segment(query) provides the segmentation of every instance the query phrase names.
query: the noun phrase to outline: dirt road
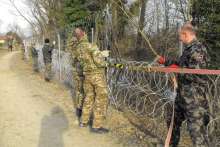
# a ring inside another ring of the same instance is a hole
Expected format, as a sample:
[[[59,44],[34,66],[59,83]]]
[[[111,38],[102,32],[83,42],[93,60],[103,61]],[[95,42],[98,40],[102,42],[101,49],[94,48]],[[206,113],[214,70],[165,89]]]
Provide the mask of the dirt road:
[[[19,52],[8,53],[0,50],[0,147],[121,147],[123,146],[109,135],[99,135],[90,133],[88,128],[79,128],[74,117],[72,110],[72,101],[67,90],[57,84],[51,83],[46,83],[40,75],[33,73],[30,66],[22,60]]]

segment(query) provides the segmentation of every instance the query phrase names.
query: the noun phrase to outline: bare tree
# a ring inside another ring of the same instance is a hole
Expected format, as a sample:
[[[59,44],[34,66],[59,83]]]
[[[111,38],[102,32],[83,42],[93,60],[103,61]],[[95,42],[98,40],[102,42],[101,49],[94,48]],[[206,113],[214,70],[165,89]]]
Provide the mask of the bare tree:
[[[141,0],[140,4],[141,8],[139,22],[138,31],[136,32],[138,32],[136,40],[136,52],[139,53],[142,47],[143,38],[142,37],[142,33],[141,35],[140,31],[143,31],[145,26],[145,19],[146,9],[146,5],[148,1],[149,0]],[[137,58],[138,60],[139,56],[137,53]]]
[[[21,17],[25,19],[32,27],[35,27],[35,25],[30,19],[26,17],[22,11],[20,10],[19,9],[16,5],[14,0],[9,0],[9,1],[18,13]]]
[[[51,37],[54,36],[55,31],[57,33],[58,31],[64,24],[62,13],[63,5],[63,0],[29,0],[31,1],[27,1],[27,3],[31,8],[31,12],[34,18],[39,30],[43,36]]]
[[[165,30],[168,31],[169,29],[169,7],[168,0],[164,0],[164,4],[165,8],[164,6],[165,14]]]

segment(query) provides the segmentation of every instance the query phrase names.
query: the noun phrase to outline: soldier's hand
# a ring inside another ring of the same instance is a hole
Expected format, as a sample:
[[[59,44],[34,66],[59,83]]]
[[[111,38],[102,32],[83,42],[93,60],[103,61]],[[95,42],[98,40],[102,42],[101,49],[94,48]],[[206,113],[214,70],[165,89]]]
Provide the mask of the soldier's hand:
[[[160,64],[164,64],[165,62],[165,58],[161,56],[158,56],[157,58],[157,62]]]
[[[105,57],[109,57],[110,53],[108,50],[105,50],[101,52],[102,56]]]

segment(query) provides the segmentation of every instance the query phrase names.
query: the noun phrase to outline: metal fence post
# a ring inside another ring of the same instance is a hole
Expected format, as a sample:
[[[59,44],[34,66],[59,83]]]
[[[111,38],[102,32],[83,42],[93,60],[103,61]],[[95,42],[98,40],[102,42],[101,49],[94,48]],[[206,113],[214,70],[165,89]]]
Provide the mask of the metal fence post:
[[[179,56],[181,56],[183,52],[183,44],[180,40],[179,42]],[[180,30],[181,26],[181,24],[179,23],[177,23],[177,32]]]
[[[92,28],[92,45],[94,42],[94,28]]]
[[[61,40],[60,35],[61,34],[57,33],[58,41],[58,56],[59,60],[58,58],[59,62],[58,60],[59,66],[59,80],[61,81],[62,72],[61,65]]]

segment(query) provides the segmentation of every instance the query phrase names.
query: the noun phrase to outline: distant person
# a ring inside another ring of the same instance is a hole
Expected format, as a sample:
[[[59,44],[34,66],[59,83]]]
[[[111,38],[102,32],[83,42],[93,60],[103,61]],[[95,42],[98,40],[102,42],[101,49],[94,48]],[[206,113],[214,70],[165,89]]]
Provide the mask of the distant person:
[[[47,37],[44,42],[44,45],[42,49],[44,62],[45,66],[45,76],[44,74],[45,78],[45,81],[49,82],[51,80],[52,76],[51,70],[52,60],[52,55],[53,49],[50,45],[50,41]]]
[[[8,50],[12,52],[13,50],[13,39],[11,37],[8,41]]]
[[[72,62],[73,85],[72,94],[73,94],[72,96],[74,104],[75,112],[78,119],[79,121],[81,117],[83,104],[85,99],[85,95],[83,86],[85,77],[84,78],[83,69],[81,65],[79,60],[78,59],[79,51],[80,51],[78,46],[80,42],[79,43],[74,35],[69,38],[68,39],[68,46],[67,48],[70,53],[71,53]],[[73,31],[73,35],[75,30],[75,28]]]
[[[38,65],[38,51],[35,47],[35,46],[34,42],[32,45],[31,43],[31,51],[32,59],[33,71],[35,72],[39,72]]]

